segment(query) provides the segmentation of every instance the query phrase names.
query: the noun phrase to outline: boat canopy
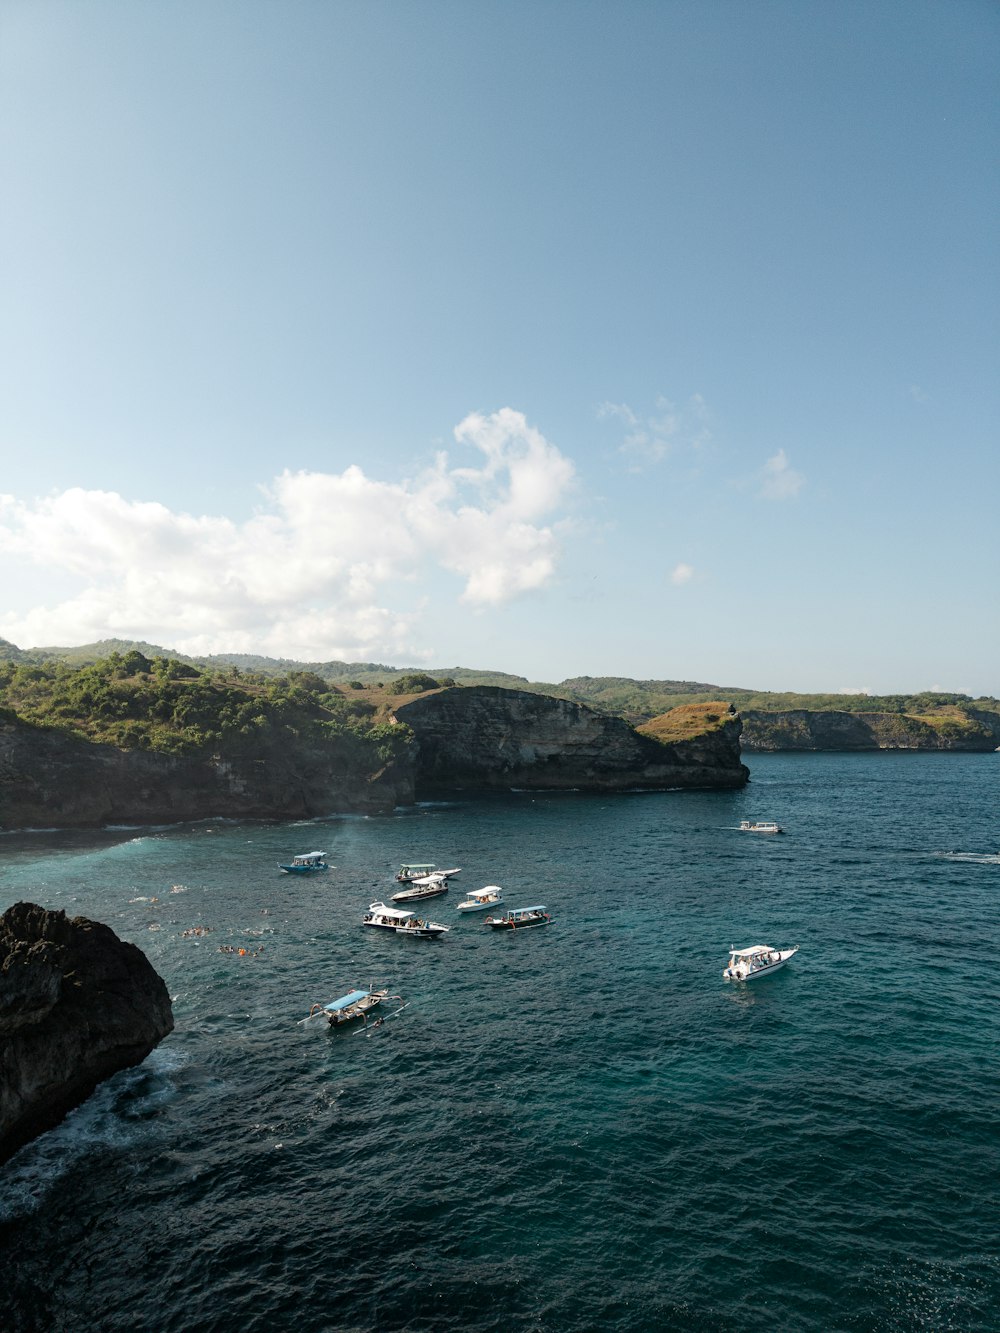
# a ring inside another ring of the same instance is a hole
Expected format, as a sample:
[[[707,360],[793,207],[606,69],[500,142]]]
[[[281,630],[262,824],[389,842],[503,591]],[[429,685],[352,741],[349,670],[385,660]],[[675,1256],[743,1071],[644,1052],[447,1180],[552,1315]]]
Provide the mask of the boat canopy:
[[[297,854],[293,859],[298,862],[315,860],[324,858],[327,854],[325,851],[314,851],[302,854]]]
[[[355,1004],[368,996],[369,992],[365,990],[355,990],[331,1002],[323,1007],[329,1012],[336,1012]]]
[[[763,953],[773,952],[771,946],[758,945],[743,949],[731,949],[731,955],[734,957],[746,957]]]
[[[416,873],[428,873],[433,872],[436,868],[436,863],[403,863],[400,868],[399,874]]]
[[[509,910],[509,915],[515,917],[536,912],[544,912],[548,909],[543,905],[535,905],[537,906],[523,907]]]
[[[500,886],[493,885],[475,890],[469,890],[467,898],[480,900],[489,898],[498,893],[502,892]]]
[[[385,917],[402,921],[412,917],[416,914],[411,911],[403,910],[389,907],[384,904],[379,902],[370,904],[370,911]]]

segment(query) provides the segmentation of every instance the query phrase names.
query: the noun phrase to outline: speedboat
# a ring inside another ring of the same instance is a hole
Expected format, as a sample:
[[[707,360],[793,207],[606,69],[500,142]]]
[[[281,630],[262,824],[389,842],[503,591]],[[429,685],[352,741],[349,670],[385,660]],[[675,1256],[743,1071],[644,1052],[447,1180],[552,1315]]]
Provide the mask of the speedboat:
[[[437,896],[447,892],[449,887],[446,876],[436,873],[411,881],[411,886],[391,896],[391,901],[397,903],[417,901]]]
[[[552,919],[545,906],[540,905],[528,907],[511,909],[499,916],[486,918],[485,923],[495,929],[515,929],[549,924]]]
[[[409,936],[421,938],[433,938],[448,932],[449,928],[443,925],[418,918],[414,912],[390,907],[381,902],[372,903],[363,919],[363,925],[390,930]]]
[[[747,981],[771,974],[783,967],[798,950],[798,946],[785,950],[777,950],[765,945],[758,945],[742,949],[731,948],[728,963],[722,974],[725,980],[738,981]]]
[[[433,874],[441,876],[446,880],[461,873],[461,868],[453,868],[446,870],[438,870],[435,863],[403,863],[395,877],[399,883],[410,883],[424,878]]]
[[[329,866],[325,859],[328,854],[324,851],[316,851],[294,856],[289,864],[279,864],[279,869],[285,874],[308,874],[329,869]]]
[[[756,821],[742,820],[740,824],[740,830],[766,834],[778,834],[784,832],[783,828],[775,822],[771,821]]]
[[[376,989],[371,985],[367,990],[354,990],[326,1004],[313,1004],[307,1017],[298,1021],[305,1025],[317,1025],[324,1022],[333,1028],[364,1017],[390,995],[388,989]],[[393,999],[401,998],[394,995]]]
[[[502,887],[495,885],[490,885],[481,889],[469,891],[465,899],[457,905],[456,911],[464,912],[471,912],[485,910],[496,906],[502,903]]]

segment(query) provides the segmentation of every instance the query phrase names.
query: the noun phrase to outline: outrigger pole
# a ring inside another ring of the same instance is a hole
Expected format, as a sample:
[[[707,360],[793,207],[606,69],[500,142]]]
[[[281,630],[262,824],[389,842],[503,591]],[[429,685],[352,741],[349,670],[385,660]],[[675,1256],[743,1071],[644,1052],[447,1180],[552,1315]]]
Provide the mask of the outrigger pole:
[[[363,1028],[355,1032],[354,1035],[370,1035],[369,1028],[374,1029],[382,1026],[385,1022],[401,1013],[409,1006],[409,1001],[391,1014],[381,1016],[369,1024],[366,1014]]]

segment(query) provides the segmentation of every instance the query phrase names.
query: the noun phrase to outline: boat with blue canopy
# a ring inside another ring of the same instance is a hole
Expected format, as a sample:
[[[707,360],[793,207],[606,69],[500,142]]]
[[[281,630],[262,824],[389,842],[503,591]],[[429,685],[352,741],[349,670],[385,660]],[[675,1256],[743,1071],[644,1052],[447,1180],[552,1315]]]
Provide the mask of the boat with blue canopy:
[[[304,1025],[325,1023],[333,1028],[364,1017],[390,996],[387,988],[379,989],[371,986],[365,990],[360,989],[351,991],[326,1004],[313,1004],[307,1017],[298,1021]],[[394,995],[393,999],[401,999]]]
[[[315,851],[294,856],[289,864],[279,864],[278,868],[285,874],[309,874],[326,870],[330,868],[326,860],[327,855],[326,851]]]

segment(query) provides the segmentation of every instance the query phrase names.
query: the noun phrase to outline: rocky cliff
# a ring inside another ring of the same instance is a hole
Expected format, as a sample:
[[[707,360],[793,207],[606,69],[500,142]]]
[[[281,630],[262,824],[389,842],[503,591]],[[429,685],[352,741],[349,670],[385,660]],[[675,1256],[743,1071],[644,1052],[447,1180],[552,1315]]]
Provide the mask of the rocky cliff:
[[[32,1138],[50,1128],[92,1093],[97,1084],[121,1069],[140,1063],[174,1026],[167,988],[139,949],[120,940],[108,926],[22,902],[10,907],[0,918],[0,1163]]]
[[[200,758],[171,756],[147,750],[126,750],[82,740],[51,729],[0,719],[0,828],[47,827],[90,827],[116,823],[166,823],[217,817],[309,818],[337,811],[380,812],[413,800],[412,770],[408,757],[373,774],[364,770],[335,742],[325,746],[313,743],[291,744]]]
[[[418,796],[446,790],[572,789],[598,791],[641,789],[741,787],[750,775],[740,760],[740,720],[730,711],[722,725],[690,738],[669,743],[641,734],[620,718],[598,714],[585,706],[549,696],[496,687],[459,687],[421,696],[396,708],[395,717],[409,726],[417,737],[416,790]]]
[[[768,713],[749,709],[744,713],[743,746],[749,751],[809,750],[848,751],[890,749],[924,750],[991,751],[1000,746],[1000,721],[995,714],[980,713],[967,709],[953,717],[938,716],[927,719],[904,713],[849,712],[798,710]]]

